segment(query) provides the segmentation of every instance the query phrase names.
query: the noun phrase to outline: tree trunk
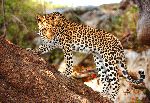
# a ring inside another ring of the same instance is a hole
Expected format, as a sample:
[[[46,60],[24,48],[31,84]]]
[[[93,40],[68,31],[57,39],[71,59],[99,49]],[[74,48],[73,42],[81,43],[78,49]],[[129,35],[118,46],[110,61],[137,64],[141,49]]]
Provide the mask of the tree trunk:
[[[45,61],[37,55],[35,55],[13,44],[6,40],[1,36],[0,39],[0,103],[36,103],[88,103],[108,103],[112,102],[110,101],[106,98],[102,97],[98,92],[95,92],[90,88],[86,86],[81,82],[75,79],[68,78],[61,75],[60,74],[53,66],[49,66],[46,61]]]
[[[135,4],[136,3],[139,8],[139,17],[137,25],[137,37],[141,44],[149,45],[150,47],[150,0],[134,0]]]

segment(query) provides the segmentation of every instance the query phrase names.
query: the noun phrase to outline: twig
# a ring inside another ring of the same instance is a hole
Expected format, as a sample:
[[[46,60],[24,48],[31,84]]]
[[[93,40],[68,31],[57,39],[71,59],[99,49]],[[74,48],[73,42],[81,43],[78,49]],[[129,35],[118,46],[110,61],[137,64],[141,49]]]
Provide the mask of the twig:
[[[126,32],[125,36],[123,36],[120,40],[122,44],[123,44],[129,41],[130,36],[131,36],[130,30],[131,29],[127,28],[127,34]]]
[[[4,21],[3,26],[4,27],[3,34],[5,38],[6,36],[6,23],[5,10],[5,0],[2,0],[2,9],[3,21]]]

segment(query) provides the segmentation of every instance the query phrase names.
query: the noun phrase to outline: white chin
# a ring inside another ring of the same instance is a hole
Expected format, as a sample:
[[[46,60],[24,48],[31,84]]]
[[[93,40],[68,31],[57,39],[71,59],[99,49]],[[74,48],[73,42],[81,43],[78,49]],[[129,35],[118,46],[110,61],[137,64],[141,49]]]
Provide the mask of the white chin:
[[[40,33],[36,33],[39,35],[40,35]]]

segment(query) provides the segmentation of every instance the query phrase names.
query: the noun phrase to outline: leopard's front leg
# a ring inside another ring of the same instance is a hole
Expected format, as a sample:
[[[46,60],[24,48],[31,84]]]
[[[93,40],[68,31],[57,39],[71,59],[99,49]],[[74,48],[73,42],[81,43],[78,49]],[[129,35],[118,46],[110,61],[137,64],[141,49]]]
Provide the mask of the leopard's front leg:
[[[34,49],[35,50],[29,49],[27,48],[28,51],[31,51],[35,54],[44,54],[54,49],[55,49],[55,47],[51,45],[45,44],[41,44],[38,48]]]
[[[51,45],[46,44],[42,44],[38,47],[40,48],[35,49],[35,52],[37,52],[41,54],[44,54],[54,49],[55,49],[55,47]]]
[[[64,72],[63,73],[65,76],[70,77],[73,71],[73,56],[71,48],[68,46],[63,49],[65,62],[66,64],[66,68]]]

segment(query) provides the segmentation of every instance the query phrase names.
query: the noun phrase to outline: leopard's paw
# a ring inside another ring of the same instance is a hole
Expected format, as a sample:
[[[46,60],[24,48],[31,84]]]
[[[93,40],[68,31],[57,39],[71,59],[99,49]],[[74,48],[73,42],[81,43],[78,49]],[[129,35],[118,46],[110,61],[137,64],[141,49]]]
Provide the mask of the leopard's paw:
[[[71,78],[72,76],[72,75],[65,72],[63,72],[59,74],[61,74],[61,75]]]

